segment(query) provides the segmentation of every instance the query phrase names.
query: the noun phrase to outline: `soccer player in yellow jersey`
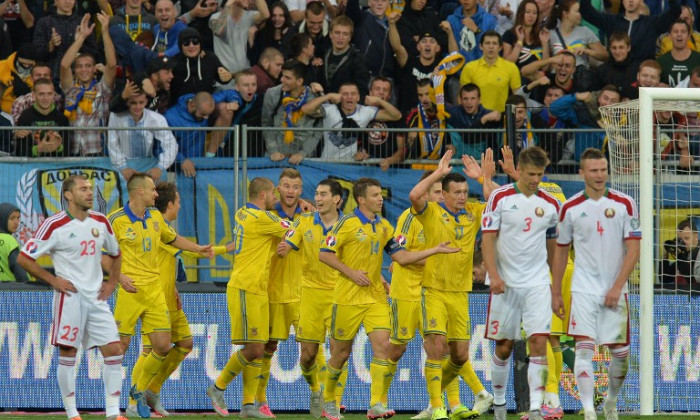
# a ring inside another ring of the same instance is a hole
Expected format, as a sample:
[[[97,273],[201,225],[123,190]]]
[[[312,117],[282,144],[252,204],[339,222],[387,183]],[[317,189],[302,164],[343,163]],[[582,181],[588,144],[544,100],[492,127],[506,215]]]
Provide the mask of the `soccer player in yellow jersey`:
[[[203,246],[196,244],[180,236],[166,223],[161,214],[154,206],[157,194],[154,182],[147,174],[135,173],[129,180],[127,184],[129,199],[126,205],[108,216],[123,254],[122,272],[119,280],[122,287],[118,292],[114,314],[118,327],[121,343],[125,353],[130,343],[137,322],[140,318],[142,322],[141,332],[148,335],[152,348],[143,350],[149,354],[139,360],[140,366],[133,369],[141,372],[137,378],[132,378],[131,397],[136,401],[138,414],[142,417],[150,418],[150,410],[146,402],[144,392],[150,381],[157,373],[171,349],[170,332],[170,322],[166,300],[159,279],[161,268],[159,264],[159,251],[162,243],[169,244],[177,248],[198,253],[208,257],[212,255],[212,245]]]
[[[271,258],[291,225],[289,221],[281,219],[270,212],[274,207],[276,200],[274,184],[268,178],[257,177],[252,180],[248,188],[248,203],[237,211],[235,216],[236,226],[234,232],[234,263],[227,289],[227,298],[231,330],[231,343],[240,344],[244,347],[232,355],[215,382],[208,387],[207,394],[211,399],[213,408],[220,416],[228,416],[228,410],[223,395],[229,383],[242,371],[244,394],[249,399],[244,399],[240,413],[240,417],[259,417],[260,413],[253,404],[260,374],[260,364],[255,361],[263,356],[265,344],[269,341],[269,317],[268,284]]]
[[[562,319],[556,314],[552,314],[551,330],[547,350],[548,366],[554,367],[548,370],[548,375],[545,390],[544,402],[541,408],[541,414],[545,420],[554,420],[562,418],[564,414],[559,397],[559,387],[563,365],[563,360],[561,343],[566,335],[569,319],[568,315],[570,307],[571,283],[574,267],[573,259],[569,256],[562,282],[562,292],[564,304]],[[499,163],[505,173],[517,182],[521,176],[515,166],[512,151],[509,147],[504,147],[500,150],[503,158]],[[553,195],[562,203],[566,202],[566,198],[560,186],[555,183],[543,180],[538,186]],[[489,148],[484,155],[485,159],[483,165],[488,166],[493,162],[493,153]],[[484,179],[490,179],[492,171],[484,169]],[[483,199],[488,200],[486,193]]]
[[[392,417],[394,413],[381,402],[381,398],[390,381],[389,367],[387,362],[390,329],[389,308],[381,277],[382,249],[390,255],[393,260],[402,265],[410,264],[438,253],[451,253],[459,250],[442,243],[425,250],[412,252],[407,251],[394,240],[394,228],[388,221],[380,217],[383,201],[381,185],[377,180],[369,178],[359,178],[353,186],[353,196],[358,205],[354,211],[340,219],[325,240],[319,256],[321,261],[340,272],[334,291],[331,330],[331,356],[327,364],[327,374],[324,392],[324,416],[329,420],[337,420],[340,416],[334,393],[343,366],[349,356],[354,338],[363,323],[374,352],[370,365],[371,385],[371,399],[367,417],[371,419]]]
[[[413,215],[422,225],[427,247],[445,241],[459,249],[459,253],[436,256],[425,263],[421,302],[424,345],[427,356],[425,364],[425,374],[433,419],[448,418],[442,397],[442,390],[460,374],[469,382],[474,382],[475,374],[471,365],[467,364],[470,335],[470,329],[468,293],[472,288],[472,269],[475,238],[480,226],[481,216],[485,203],[467,203],[468,187],[466,178],[458,173],[453,173],[450,164],[453,152],[448,150],[442,158],[435,172],[417,184],[410,193]],[[434,183],[442,180],[443,203],[428,202],[426,195]],[[476,166],[474,161],[464,156],[465,174],[474,178],[480,178],[481,172]],[[476,401],[491,399],[490,395],[482,389],[477,395]],[[450,359],[443,364],[444,349],[449,346]],[[464,413],[467,417],[473,414]]]
[[[175,284],[178,272],[178,256],[183,255],[194,258],[202,258],[201,254],[183,251],[168,244],[161,244],[159,255],[160,281],[165,295],[171,326],[171,340],[173,345],[157,374],[150,381],[145,392],[147,404],[151,407],[156,414],[165,417],[170,415],[160,402],[160,392],[164,383],[192,350],[193,342],[189,323],[182,307],[182,302]],[[157,196],[155,202],[155,206],[161,213],[165,221],[170,225],[176,220],[180,209],[180,196],[173,182],[160,182],[156,187]],[[226,246],[217,246],[213,247],[215,255],[233,251],[233,241]],[[142,337],[144,348],[151,348],[150,340],[146,334]],[[130,405],[128,414],[137,415],[135,405]],[[140,357],[147,357],[147,353],[142,353]],[[134,376],[138,376],[135,371]]]
[[[334,289],[339,272],[319,260],[320,249],[326,237],[341,215],[338,208],[342,199],[342,188],[336,180],[324,179],[318,185],[315,192],[316,213],[303,213],[287,234],[286,240],[278,249],[278,255],[287,255],[292,248],[303,256],[300,318],[296,338],[300,345],[300,364],[302,375],[309,385],[311,393],[310,402],[310,415],[315,418],[321,417],[323,408],[323,397],[319,372],[326,367],[326,361],[320,344],[325,343],[326,331],[330,329]],[[347,369],[345,368],[338,382],[341,386],[336,388],[341,391],[347,377]],[[339,395],[336,391],[336,403]]]
[[[245,386],[243,390],[244,394],[243,399],[247,401],[252,397],[256,403],[258,413],[253,413],[261,418],[274,418],[267,401],[266,390],[269,380],[271,361],[279,341],[284,341],[288,339],[291,325],[298,327],[302,269],[302,255],[296,253],[282,259],[273,253],[271,261],[268,288],[269,314],[269,323],[270,329],[269,340],[265,345],[264,353],[261,360],[254,361],[261,365],[256,394],[252,396],[246,394]],[[274,206],[272,213],[291,224],[300,218],[302,211],[299,205],[299,199],[302,193],[303,185],[301,175],[297,169],[291,168],[284,168],[280,174],[277,189],[280,199]],[[255,369],[252,363],[243,369]]]

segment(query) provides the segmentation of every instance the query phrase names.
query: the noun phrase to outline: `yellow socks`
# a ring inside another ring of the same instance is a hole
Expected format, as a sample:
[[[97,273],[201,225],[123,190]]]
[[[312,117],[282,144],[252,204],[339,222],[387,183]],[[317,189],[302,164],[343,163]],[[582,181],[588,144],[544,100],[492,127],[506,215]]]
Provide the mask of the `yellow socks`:
[[[224,390],[233,379],[234,378],[243,371],[244,367],[250,363],[242,354],[240,350],[231,356],[224,368],[215,382],[215,386],[219,389]]]
[[[348,378],[348,366],[347,361],[342,367],[340,376],[336,384],[335,393],[334,391],[335,397],[336,405],[340,407],[345,388]]]
[[[147,389],[154,393],[159,394],[164,383],[183,361],[189,352],[189,350],[178,346],[173,346],[167,355],[158,372],[148,384]]]
[[[266,403],[266,391],[269,380],[271,364],[271,360],[274,354],[265,352],[262,358],[261,362],[261,366],[260,373],[258,377],[258,382],[256,396],[256,400],[261,403]]]
[[[335,401],[335,392],[342,370],[342,366],[340,369],[336,369],[329,364],[327,364],[327,372],[325,384],[324,389],[324,401]]]
[[[472,392],[475,396],[481,392],[485,390],[485,388],[478,377],[475,372],[472,364],[470,360],[467,360],[460,371],[460,375],[464,380],[469,387]]]
[[[142,363],[141,372],[136,383],[136,389],[140,391],[145,390],[148,385],[153,378],[158,372],[164,361],[165,361],[166,355],[161,356],[155,353],[155,351],[151,351],[146,357]]]
[[[442,407],[444,406],[442,398],[441,386],[442,380],[442,364],[440,360],[431,360],[427,359],[425,363],[424,371],[428,393],[430,401],[430,405],[434,408]]]
[[[243,387],[243,397],[242,404],[252,404],[255,402],[262,362],[261,359],[257,359],[247,364],[243,369],[242,377]]]

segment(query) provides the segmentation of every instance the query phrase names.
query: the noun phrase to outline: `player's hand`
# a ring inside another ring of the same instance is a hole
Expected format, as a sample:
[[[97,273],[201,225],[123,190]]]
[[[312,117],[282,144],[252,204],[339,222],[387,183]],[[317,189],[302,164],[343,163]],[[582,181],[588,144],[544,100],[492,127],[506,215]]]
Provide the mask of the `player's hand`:
[[[182,171],[186,177],[194,177],[196,174],[195,166],[193,162],[189,159],[185,159],[182,163],[181,166]]]
[[[370,279],[367,276],[368,272],[367,271],[357,270],[353,270],[350,276],[350,279],[358,285],[362,287],[366,287],[370,285],[371,283]]]
[[[450,149],[448,149],[443,156],[440,161],[437,170],[438,173],[442,176],[449,174],[452,170],[450,163],[454,152]]]
[[[500,277],[501,276],[497,275],[495,276],[490,276],[490,289],[492,294],[497,295],[504,293],[505,291],[506,286],[504,282]]]
[[[103,12],[96,13],[96,17],[101,26],[101,31],[103,32],[108,31],[110,16]]]
[[[449,241],[438,244],[435,248],[436,252],[446,254],[459,252],[462,249],[460,248],[449,247],[450,243]]]
[[[226,252],[229,253],[233,252],[236,248],[236,244],[235,241],[231,241],[225,245],[226,249]]]
[[[279,257],[282,258],[286,257],[291,250],[292,248],[290,244],[286,242],[282,242],[278,244],[276,252]]]
[[[468,155],[462,155],[461,160],[464,166],[463,171],[467,177],[472,179],[476,179],[480,178],[483,174],[481,169],[476,161],[472,156]]]
[[[120,285],[126,292],[131,293],[135,293],[139,290],[133,285],[133,280],[129,277],[121,273],[119,281]]]
[[[492,179],[495,174],[495,164],[493,156],[493,151],[491,148],[487,148],[484,154],[482,154],[481,161],[481,166],[482,176],[486,179]]]
[[[389,282],[387,282],[385,278],[382,276],[381,275],[382,284],[384,288],[385,292],[387,296],[387,298],[390,294],[391,287]]]
[[[558,317],[563,320],[564,318],[564,308],[563,299],[561,293],[556,294],[552,293],[552,310],[554,314]]]
[[[448,34],[451,33],[452,29],[451,24],[447,21],[441,21],[439,25],[440,29],[444,32]]]
[[[617,287],[613,286],[608,292],[605,297],[604,301],[604,305],[609,308],[613,309],[617,308],[621,294],[621,290]]]
[[[182,302],[181,297],[177,288],[175,288],[175,292],[176,306],[178,310],[181,310],[182,308]]]
[[[116,287],[116,282],[110,282],[112,281],[108,282],[103,282],[103,284],[98,295],[98,300],[103,301],[107,301],[114,291]]]
[[[57,276],[51,284],[52,287],[57,291],[65,294],[69,296],[71,295],[70,291],[71,292],[77,293],[77,290],[73,284],[73,283],[66,279]]]
[[[499,160],[499,164],[504,172],[505,173],[513,178],[517,181],[519,177],[519,174],[515,168],[512,150],[508,146],[504,146],[500,149],[504,160]]]
[[[316,211],[316,209],[314,205],[309,202],[305,200],[300,198],[298,202],[299,207],[301,208],[302,212],[312,212]]]
[[[206,258],[213,258],[215,254],[213,247],[213,244],[210,244],[206,245],[198,245],[198,249],[197,252],[201,255]]]

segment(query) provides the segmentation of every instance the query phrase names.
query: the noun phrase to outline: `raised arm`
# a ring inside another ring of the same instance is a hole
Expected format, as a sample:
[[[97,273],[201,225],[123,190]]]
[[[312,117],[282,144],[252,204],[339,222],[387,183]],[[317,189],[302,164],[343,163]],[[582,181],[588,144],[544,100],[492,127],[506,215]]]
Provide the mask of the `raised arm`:
[[[104,12],[97,13],[97,18],[101,25],[101,32],[105,55],[105,67],[103,73],[103,80],[106,86],[110,88],[110,90],[114,89],[116,73],[117,61],[115,49],[113,42],[109,33],[109,21],[110,17]]]
[[[268,19],[269,19],[270,15],[269,9],[265,0],[255,0],[255,2],[258,13],[253,19],[253,20],[256,25],[260,25]]]
[[[375,117],[376,120],[385,122],[388,121],[396,121],[400,119],[402,114],[395,106],[388,102],[377,97],[369,96],[369,95],[365,97],[365,104],[369,106],[375,106],[379,109]]]
[[[449,174],[452,170],[450,163],[453,154],[452,150],[448,150],[443,156],[440,161],[438,167],[432,174],[421,181],[411,190],[409,197],[413,209],[417,212],[423,212],[427,205],[427,201],[425,197],[433,184],[440,181],[445,175]]]
[[[408,58],[408,53],[406,49],[402,44],[400,39],[400,35],[398,31],[397,24],[401,17],[401,13],[393,12],[388,15],[388,22],[389,26],[388,35],[390,44],[395,54],[398,65],[402,68],[406,65]]]
[[[60,67],[60,84],[63,91],[66,92],[72,87],[74,80],[72,70],[72,64],[77,56],[85,41],[93,32],[95,24],[90,24],[90,14],[85,14],[80,24],[76,30],[74,41],[68,49],[61,60]]]
[[[418,262],[438,253],[453,253],[458,252],[462,249],[449,247],[450,242],[439,243],[437,246],[428,249],[419,251],[409,251],[402,249],[392,254],[391,255],[392,260],[403,266]]]
[[[339,93],[329,93],[324,95],[317,97],[309,101],[302,106],[302,112],[307,115],[313,115],[320,108],[322,104],[326,102],[335,103],[339,103],[341,98]]]

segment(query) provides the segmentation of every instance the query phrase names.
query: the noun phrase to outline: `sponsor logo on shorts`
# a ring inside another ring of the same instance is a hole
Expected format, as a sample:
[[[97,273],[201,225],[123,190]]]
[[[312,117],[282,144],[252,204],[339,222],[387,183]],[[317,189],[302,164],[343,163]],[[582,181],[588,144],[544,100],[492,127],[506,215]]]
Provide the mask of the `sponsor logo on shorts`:
[[[343,337],[345,334],[345,333],[344,329],[341,328],[336,331],[337,336],[339,337]]]
[[[408,328],[404,326],[403,325],[400,329],[400,335],[406,336],[408,333]]]
[[[613,218],[615,215],[615,210],[611,208],[606,208],[604,212],[605,217],[611,219],[609,218]]]

